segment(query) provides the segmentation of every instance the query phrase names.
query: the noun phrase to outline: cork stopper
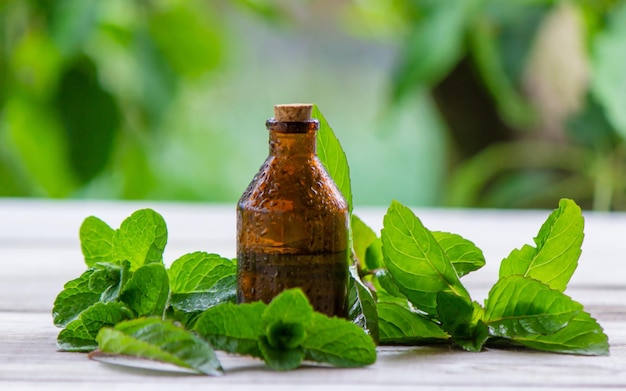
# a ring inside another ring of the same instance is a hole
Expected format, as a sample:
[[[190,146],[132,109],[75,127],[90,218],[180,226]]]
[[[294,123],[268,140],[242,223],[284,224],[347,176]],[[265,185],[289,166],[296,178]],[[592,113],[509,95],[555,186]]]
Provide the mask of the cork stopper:
[[[274,106],[274,117],[276,121],[283,122],[302,122],[307,121],[311,119],[311,115],[313,104],[281,104]]]

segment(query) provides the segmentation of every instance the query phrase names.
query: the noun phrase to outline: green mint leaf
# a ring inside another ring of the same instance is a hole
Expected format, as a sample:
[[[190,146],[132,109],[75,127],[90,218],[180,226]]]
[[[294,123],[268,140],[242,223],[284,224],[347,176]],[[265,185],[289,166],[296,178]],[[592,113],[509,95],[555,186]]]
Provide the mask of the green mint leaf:
[[[236,264],[230,260],[223,258],[216,254],[210,254],[202,251],[186,254],[174,261],[168,271],[172,292],[177,293],[185,293],[206,291],[210,289],[220,280],[226,276],[236,273]]]
[[[202,315],[203,311],[192,311],[194,312],[179,311],[171,306],[169,306],[166,311],[165,318],[179,323],[183,327],[190,330],[194,328],[196,322],[201,315]]]
[[[376,344],[379,339],[378,315],[375,300],[370,291],[359,278],[355,265],[350,267],[348,290],[349,319],[363,329],[371,336]]]
[[[349,212],[352,213],[352,193],[350,179],[350,173],[347,158],[341,146],[332,129],[316,105],[313,105],[312,117],[318,119],[320,126],[317,135],[317,141],[318,157],[335,183],[348,204]]]
[[[92,266],[100,262],[105,263],[116,262],[113,241],[115,230],[98,218],[94,216],[90,216],[84,220],[80,228],[79,233],[81,247],[87,266]]]
[[[488,326],[492,335],[509,338],[522,337],[536,335],[548,335],[553,334],[565,327],[583,309],[582,305],[574,301],[566,295],[536,280],[515,275],[499,280],[489,292],[485,307],[484,321]]]
[[[382,301],[388,302],[389,301],[394,301],[406,302],[407,300],[406,296],[401,292],[391,275],[389,273],[387,269],[377,269],[374,275],[376,277],[373,281],[376,289],[377,297],[379,302]]]
[[[234,302],[236,299],[236,275],[228,275],[216,282],[209,290],[200,292],[176,293],[171,295],[170,302],[171,306],[177,310],[185,312],[200,312],[213,306],[228,302]]]
[[[304,325],[300,323],[284,323],[279,321],[271,324],[266,328],[266,340],[271,347],[282,350],[294,349],[300,347],[306,336]]]
[[[314,311],[305,294],[298,288],[286,290],[274,298],[262,314],[261,319],[265,329],[264,334],[259,341],[259,346],[263,359],[270,367],[280,370],[292,369],[298,367],[304,358],[304,351],[301,346],[306,337],[305,325],[309,324]]]
[[[57,347],[63,351],[69,351],[86,352],[91,351],[97,348],[96,336],[102,327],[114,325],[124,320],[132,318],[132,312],[120,303],[114,302],[104,303],[100,302],[93,305],[80,313],[79,317],[68,324],[59,334],[57,338]]]
[[[438,319],[441,323],[442,329],[447,332],[458,345],[468,351],[476,352],[481,351],[484,344],[488,338],[488,330],[482,321],[482,308],[476,303],[472,303],[463,298],[448,292],[442,291],[437,296],[437,303]]]
[[[169,321],[164,321],[158,318],[141,318],[119,323],[112,328],[104,328],[97,334],[97,341],[101,352],[109,354],[124,355],[155,360],[176,365],[185,368],[191,369],[199,373],[210,375],[220,375],[224,372],[211,346],[206,342],[191,332],[176,326]]]
[[[196,322],[194,328],[196,332],[210,343],[215,349],[238,354],[249,355],[256,357],[262,357],[258,344],[259,339],[266,333],[261,322],[261,318],[263,313],[268,306],[261,302],[255,302],[236,305],[238,304],[228,303],[212,307],[203,312]]]
[[[88,266],[92,266],[98,263],[121,263],[128,260],[132,271],[147,263],[162,263],[162,256],[167,240],[167,228],[162,216],[150,209],[143,209],[135,212],[123,221],[119,229],[114,230],[101,220],[92,216],[85,219],[81,225],[80,232],[81,248]]]
[[[353,214],[351,217],[351,225],[353,240],[353,248],[361,269],[366,270],[372,270],[381,266],[373,265],[377,267],[370,268],[366,261],[367,249],[378,239],[376,233],[357,216]]]
[[[421,315],[410,310],[407,306],[403,306],[396,303],[378,303],[377,307],[379,319],[380,335],[379,344],[392,345],[396,344],[405,345],[416,345],[428,343],[445,341],[449,339],[449,335],[441,329],[441,327],[425,316]]]
[[[609,349],[608,337],[603,331],[602,327],[586,312],[582,311],[569,321],[567,325],[555,333],[548,335],[538,335],[516,336],[512,340],[532,349],[552,352],[585,355],[609,355]]]
[[[231,303],[224,304],[207,309],[196,322],[194,330],[212,344],[214,348],[232,353],[246,354],[262,358],[274,369],[290,369],[299,366],[304,357],[314,361],[349,367],[368,365],[374,362],[376,357],[375,346],[371,338],[357,325],[336,317],[330,318],[313,310],[304,293],[298,288],[284,291],[268,305],[259,302],[236,305]]]
[[[485,259],[481,250],[472,242],[456,234],[445,232],[433,231],[433,235],[450,260],[459,277],[461,277],[471,272],[479,269],[485,265]]]
[[[437,296],[437,318],[441,323],[442,329],[455,338],[462,338],[466,339],[471,336],[470,325],[473,314],[473,307],[471,303],[463,298],[445,291],[440,291]]]
[[[307,337],[301,346],[305,349],[306,358],[313,361],[328,363],[340,367],[357,367],[373,364],[376,359],[376,352],[375,345],[371,337],[364,332],[358,325],[336,317],[330,318],[322,314],[315,312],[306,331]]]
[[[86,271],[77,278],[66,283],[63,290],[56,297],[53,308],[53,320],[55,325],[59,327],[64,327],[79,316],[82,312],[94,304],[100,301],[104,302],[116,300],[119,295],[120,288],[128,278],[128,265],[122,265],[102,264],[98,263]]]
[[[490,337],[489,329],[485,324],[483,320],[484,316],[484,309],[478,302],[472,302],[473,308],[473,315],[470,326],[471,334],[470,338],[465,340],[460,339],[454,340],[467,351],[476,352],[481,351],[483,347]]]
[[[279,370],[287,370],[296,368],[300,365],[305,356],[303,348],[300,346],[306,337],[305,326],[301,323],[284,323],[280,320],[269,325],[266,329],[266,335],[261,337],[259,341],[259,347],[264,360],[271,368]]]
[[[287,349],[277,348],[270,343],[267,337],[263,336],[259,342],[259,346],[263,359],[267,365],[273,369],[280,370],[290,370],[299,367],[305,357],[305,352],[302,347],[298,347]]]
[[[119,298],[130,307],[139,317],[152,315],[163,316],[165,311],[169,296],[169,282],[166,270],[163,264],[156,263],[143,266],[137,269],[124,287]]]
[[[146,264],[155,263],[162,263],[162,258],[167,239],[167,229],[166,224],[161,215],[150,209],[143,209],[135,212],[123,221],[120,227],[115,233],[113,240],[117,261],[128,260],[131,265],[131,270],[134,270]]]
[[[172,292],[170,300],[171,306],[180,311],[189,312],[202,311],[210,307],[226,302],[230,302],[236,300],[236,264],[230,260],[223,258],[218,255],[201,252],[194,252],[183,256],[173,262],[168,272]]]
[[[507,258],[502,261],[500,268],[500,279],[512,275],[520,275],[533,278],[542,282],[559,291],[564,291],[577,266],[584,234],[583,235],[584,222],[580,207],[574,201],[567,199],[562,199],[559,204],[559,208],[553,211],[541,228],[537,236],[534,240],[537,247],[526,245],[519,250],[513,250]]]
[[[416,307],[432,316],[437,316],[436,301],[438,292],[442,291],[449,292],[469,300],[469,295],[461,283],[449,259],[430,231],[424,227],[421,222],[408,207],[394,201],[389,208],[384,218],[381,236],[385,263],[398,288]]]
[[[105,302],[113,301],[118,299],[122,288],[131,276],[130,265],[126,260],[120,264],[106,263],[98,263],[93,266],[93,272],[89,278],[89,289],[98,292],[102,292],[100,296],[100,301]]]
[[[351,217],[351,226],[354,252],[358,260],[359,265],[362,270],[369,271],[375,270],[384,267],[380,238],[377,237],[376,233],[357,216],[353,214]]]
[[[89,288],[90,282],[90,278],[94,271],[93,269],[89,269],[77,278],[69,281],[64,285],[64,289],[58,294],[54,302],[53,309],[53,318],[54,324],[58,327],[64,327],[73,320],[77,318],[83,311],[100,300],[101,292],[93,291]]]
[[[365,254],[365,262],[366,270],[375,270],[380,268],[384,268],[384,262],[382,250],[382,243],[380,238],[376,238],[376,239],[371,245],[367,247]]]
[[[277,322],[287,324],[291,323],[308,324],[314,311],[305,294],[298,288],[292,288],[284,291],[274,298],[263,313],[261,317],[264,327],[268,327]]]

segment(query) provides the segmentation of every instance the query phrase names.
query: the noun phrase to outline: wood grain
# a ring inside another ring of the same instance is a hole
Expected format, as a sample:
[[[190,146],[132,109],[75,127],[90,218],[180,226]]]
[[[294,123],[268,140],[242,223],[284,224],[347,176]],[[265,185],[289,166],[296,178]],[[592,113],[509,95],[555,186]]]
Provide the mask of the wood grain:
[[[340,369],[312,366],[289,372],[274,372],[255,359],[219,354],[228,375],[216,378],[125,368],[90,360],[83,354],[56,352],[55,340],[59,330],[53,326],[50,312],[55,297],[65,282],[84,271],[77,232],[82,220],[89,215],[96,215],[115,227],[136,208],[151,207],[162,213],[168,224],[169,242],[165,255],[167,264],[186,252],[202,250],[234,256],[234,208],[230,205],[12,200],[0,200],[0,386],[0,390],[57,390],[102,388],[120,390],[163,390],[181,387],[185,389],[260,390],[328,389],[332,390],[415,389],[417,385],[426,389],[499,390],[541,387],[548,389],[601,389],[626,387],[626,265],[625,214],[586,213],[586,233],[580,265],[566,293],[583,304],[603,326],[610,339],[611,355],[606,357],[586,357],[535,352],[490,349],[481,353],[467,353],[444,346],[418,347],[380,347],[377,364],[358,369]],[[428,228],[456,232],[472,240],[486,252],[487,267],[463,279],[474,299],[482,300],[496,278],[499,261],[511,250],[531,241],[550,211],[438,210],[415,210]],[[379,229],[385,209],[372,208],[355,211],[372,227]]]

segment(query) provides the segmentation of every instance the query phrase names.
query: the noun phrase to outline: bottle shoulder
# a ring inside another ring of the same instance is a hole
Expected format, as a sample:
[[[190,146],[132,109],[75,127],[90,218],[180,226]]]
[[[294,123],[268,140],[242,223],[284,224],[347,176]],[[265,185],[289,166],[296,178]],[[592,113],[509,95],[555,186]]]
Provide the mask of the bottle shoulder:
[[[320,209],[344,213],[348,211],[347,203],[336,185],[319,160],[315,156],[308,158],[279,158],[270,156],[264,163],[243,194],[238,203],[238,208],[259,209],[281,209],[285,210],[302,209]]]

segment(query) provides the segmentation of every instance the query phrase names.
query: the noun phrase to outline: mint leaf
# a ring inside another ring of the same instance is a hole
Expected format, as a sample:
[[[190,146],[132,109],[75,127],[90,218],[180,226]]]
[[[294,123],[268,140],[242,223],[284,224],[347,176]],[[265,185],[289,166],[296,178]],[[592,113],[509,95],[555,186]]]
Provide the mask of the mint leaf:
[[[296,288],[284,291],[268,305],[259,302],[236,305],[229,303],[209,308],[200,316],[194,328],[196,332],[210,342],[216,349],[263,358],[274,369],[289,369],[299,366],[303,358],[332,364],[338,366],[359,366],[371,364],[376,358],[375,346],[371,338],[357,325],[339,318],[329,318],[322,314],[315,312],[302,291]]]
[[[450,260],[459,277],[461,277],[471,272],[479,269],[485,265],[485,259],[481,250],[472,242],[456,234],[445,232],[434,231],[432,234],[444,251]]]
[[[105,302],[113,301],[118,299],[122,288],[130,277],[131,274],[129,270],[130,265],[126,260],[120,264],[104,263],[98,263],[93,266],[93,272],[89,278],[89,289],[98,292],[102,292],[100,296],[100,301]]]
[[[228,303],[212,307],[203,312],[196,322],[194,328],[196,332],[210,343],[215,349],[237,354],[250,355],[256,357],[262,357],[258,344],[260,337],[264,335],[265,331],[261,321],[262,314],[268,305],[261,302],[256,302],[236,305],[232,303]]]
[[[533,278],[542,282],[559,291],[564,291],[570,279],[576,268],[581,251],[584,223],[580,207],[574,201],[567,199],[562,199],[559,204],[559,208],[553,211],[541,228],[537,236],[534,240],[537,247],[526,245],[519,250],[513,250],[507,258],[502,261],[500,268],[500,278],[515,275],[520,275]]]
[[[121,263],[125,260],[129,262],[133,271],[143,265],[149,263],[162,262],[162,256],[167,239],[167,230],[166,225],[161,215],[150,209],[143,209],[135,212],[123,221],[119,229],[114,230],[104,222],[93,215],[85,219],[80,228],[79,234],[81,242],[81,247],[87,266],[93,266],[97,263]]]
[[[211,346],[205,341],[188,331],[176,326],[171,322],[152,317],[153,318],[142,318],[119,323],[113,328],[104,328],[97,334],[97,341],[101,352],[105,353],[126,355],[160,361],[191,369],[199,373],[210,375],[219,375],[223,373],[221,366]]]
[[[377,239],[377,234],[357,216],[353,214],[351,217],[351,227],[352,231],[354,252],[358,260],[361,269],[366,270],[372,270],[381,266],[377,265],[368,265],[366,260],[367,250]]]
[[[304,324],[308,324],[314,311],[305,294],[298,288],[286,290],[274,298],[264,311],[261,318],[264,327],[268,327],[277,322],[287,324],[291,323]]]
[[[359,278],[356,266],[350,266],[349,270],[348,299],[349,313],[348,315],[350,319],[364,330],[371,336],[376,344],[379,339],[378,315],[375,300],[370,291]]]
[[[271,347],[282,350],[295,349],[300,347],[306,336],[305,329],[302,323],[291,323],[279,321],[270,324],[266,329],[266,337],[265,339]]]
[[[420,220],[415,216],[411,210],[395,200],[390,206],[384,218],[381,236],[385,263],[399,289],[416,307],[432,316],[437,316],[436,301],[438,292],[442,291],[449,292],[469,300],[469,295],[461,283],[449,259],[430,231],[424,227]]]
[[[113,240],[116,257],[118,261],[124,260],[128,260],[133,271],[145,264],[154,263],[162,263],[162,258],[167,239],[167,231],[166,224],[161,215],[150,209],[143,209],[135,212],[123,221],[120,227],[113,236]]]
[[[116,232],[110,226],[95,216],[90,216],[84,220],[80,227],[79,234],[83,255],[87,266],[92,266],[99,262],[114,262],[118,261],[115,256],[113,241],[113,237]]]
[[[236,264],[230,260],[223,258],[218,255],[201,252],[194,252],[183,256],[173,262],[168,272],[171,288],[170,305],[178,311],[188,312],[201,311],[224,302],[234,301],[236,297]]]
[[[481,351],[484,344],[488,338],[489,334],[487,328],[482,321],[483,310],[478,304],[469,302],[463,298],[447,292],[443,291],[437,295],[437,303],[438,319],[441,323],[442,329],[447,332],[458,345],[468,351],[477,352]]]
[[[163,316],[165,311],[169,296],[169,282],[166,270],[163,264],[156,263],[146,265],[139,268],[135,271],[121,293],[120,299],[130,307],[139,317],[152,315]]]
[[[560,353],[564,353],[584,355],[609,355],[609,349],[608,337],[603,331],[602,327],[586,312],[582,311],[569,321],[567,325],[555,333],[547,335],[538,335],[516,336],[512,340],[532,349]]]
[[[377,306],[379,321],[380,333],[380,344],[392,345],[396,344],[405,345],[415,345],[427,343],[445,341],[449,339],[449,335],[430,319],[396,303],[378,303]]]
[[[387,269],[377,269],[374,275],[375,276],[374,283],[376,290],[378,301],[398,301],[395,299],[401,299],[400,301],[404,302],[408,301],[406,297],[400,290],[392,277],[389,273]]]
[[[212,288],[217,282],[225,277],[236,273],[236,264],[229,259],[223,258],[216,254],[209,254],[205,252],[199,251],[184,255],[173,262],[168,271],[172,292],[179,293],[197,292],[206,291]]]
[[[259,342],[259,346],[263,359],[267,365],[273,369],[280,370],[290,370],[299,367],[305,357],[305,352],[302,347],[286,348],[278,348],[272,345],[267,337],[263,336]],[[276,333],[286,334],[287,329],[282,329]],[[292,324],[291,327],[296,326]]]
[[[179,323],[184,328],[192,330],[198,318],[202,315],[203,311],[195,311],[191,312],[179,311],[170,306],[166,311],[165,318]]]
[[[123,306],[123,304],[114,302],[104,303],[98,302],[80,313],[79,317],[68,324],[59,334],[57,338],[57,347],[63,351],[71,351],[86,352],[91,351],[97,348],[97,343],[95,339],[98,332],[103,326],[111,326],[116,324],[123,320],[132,318],[132,312]]]
[[[79,277],[69,281],[64,285],[64,289],[58,294],[55,300],[53,308],[53,320],[56,327],[64,327],[70,322],[78,317],[80,313],[100,300],[101,292],[90,290],[90,278],[95,269],[89,269]]]
[[[582,305],[574,301],[566,295],[536,280],[514,275],[498,281],[490,291],[486,302],[484,320],[493,335],[509,338],[522,337],[536,335],[549,335],[555,333],[564,327],[583,309]]]
[[[306,337],[305,326],[309,324],[314,311],[305,294],[299,288],[282,291],[281,295],[276,296],[266,308],[261,317],[266,333],[259,339],[259,347],[265,362],[274,369],[283,370],[293,369],[300,365],[305,355],[301,345]]]
[[[82,312],[94,304],[100,301],[106,302],[115,300],[119,295],[119,290],[128,277],[128,267],[123,265],[101,264],[99,263],[90,268],[79,277],[66,283],[63,290],[56,297],[53,308],[53,318],[54,324],[58,327],[64,327],[79,316]]]
[[[332,129],[316,105],[313,105],[312,117],[318,119],[320,126],[317,135],[317,139],[318,157],[335,183],[348,204],[349,212],[352,213],[352,193],[350,179],[350,173],[346,155],[341,146]]]
[[[354,253],[357,257],[358,263],[361,269],[367,271],[375,270],[384,267],[380,238],[377,237],[376,233],[357,216],[353,214],[351,217],[351,226],[353,242]]]
[[[371,337],[364,332],[358,325],[336,317],[331,318],[319,313],[313,313],[312,320],[306,330],[307,337],[302,345],[308,360],[327,363],[340,367],[356,367],[373,364],[376,359],[376,352],[375,345]]]
[[[375,361],[375,346],[372,340],[358,325],[339,318],[330,318],[322,314],[315,312],[302,291],[298,288],[285,291],[273,299],[262,315],[263,322],[266,326],[265,335],[261,337],[259,345],[264,359],[271,367],[279,369],[289,369],[297,367],[305,356],[309,359],[332,364],[336,366],[358,366],[367,365]]]
[[[376,238],[376,239],[372,244],[367,247],[365,254],[365,262],[366,270],[373,270],[385,267],[384,266],[384,262],[382,250],[382,243],[380,238]]]

